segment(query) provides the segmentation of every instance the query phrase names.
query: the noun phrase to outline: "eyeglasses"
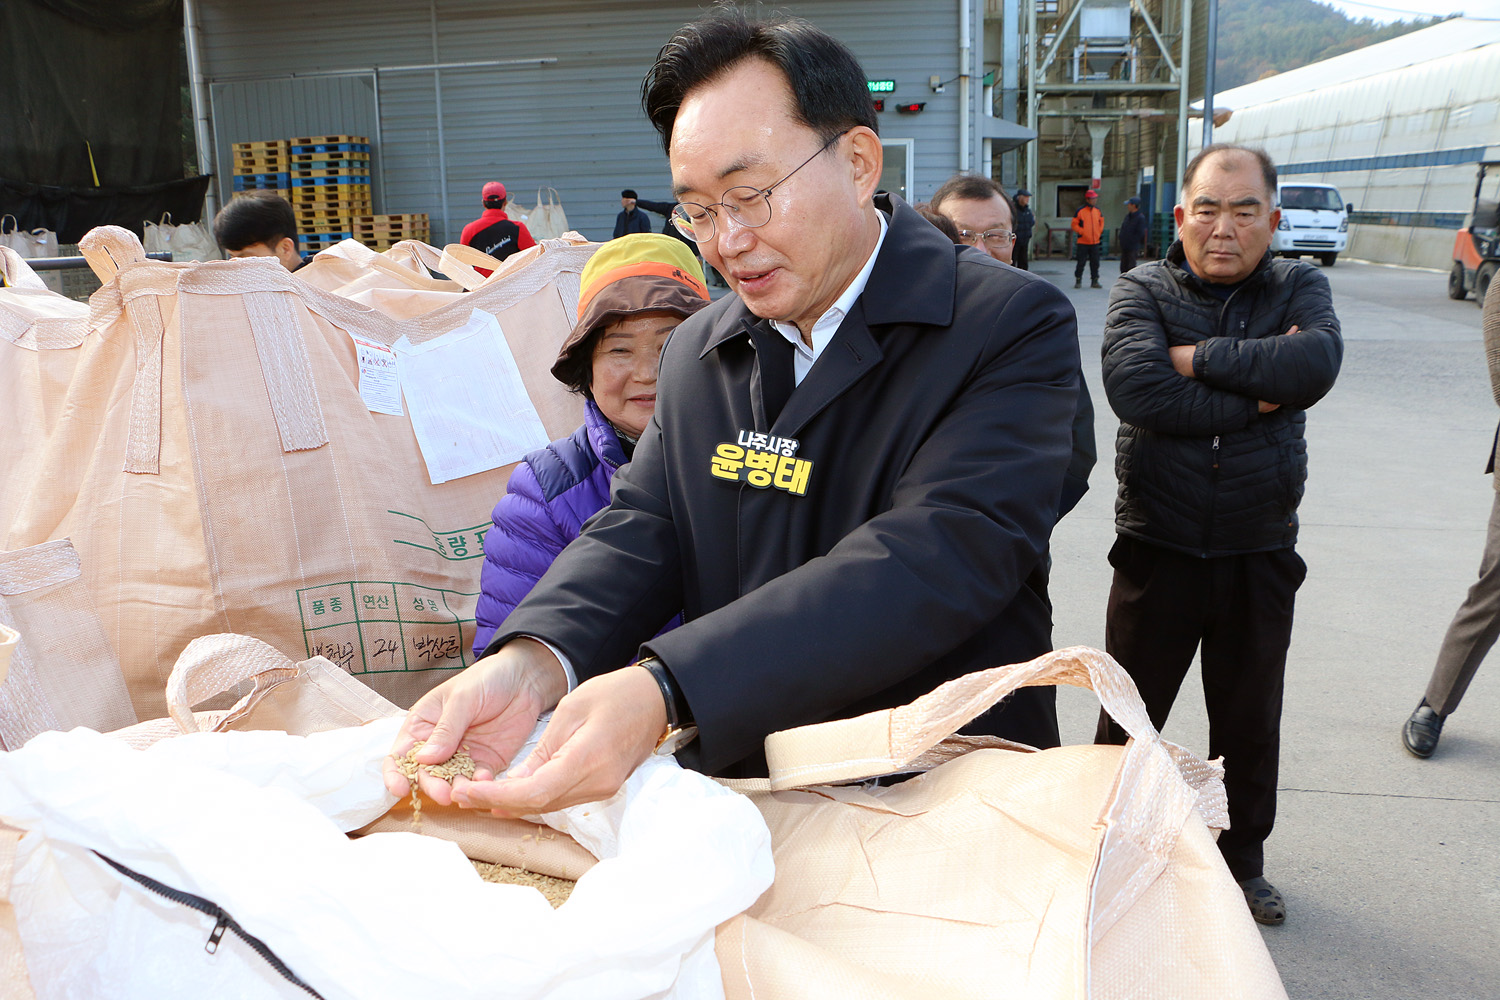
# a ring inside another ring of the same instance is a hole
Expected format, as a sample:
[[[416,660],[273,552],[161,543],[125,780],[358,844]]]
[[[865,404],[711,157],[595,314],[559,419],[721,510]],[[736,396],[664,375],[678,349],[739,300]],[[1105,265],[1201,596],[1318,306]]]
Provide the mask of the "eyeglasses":
[[[736,225],[748,228],[758,228],[767,224],[772,216],[770,196],[774,190],[832,146],[850,130],[846,129],[829,139],[819,149],[786,175],[766,188],[760,189],[749,186],[736,186],[725,191],[720,202],[712,205],[682,202],[673,208],[672,222],[684,235],[698,243],[703,243],[713,239],[717,231],[716,218],[718,214],[715,210],[722,207]]]
[[[961,228],[958,232],[963,242],[976,246],[982,240],[986,246],[998,249],[1013,244],[1016,235],[1008,229],[993,229],[981,233]]]

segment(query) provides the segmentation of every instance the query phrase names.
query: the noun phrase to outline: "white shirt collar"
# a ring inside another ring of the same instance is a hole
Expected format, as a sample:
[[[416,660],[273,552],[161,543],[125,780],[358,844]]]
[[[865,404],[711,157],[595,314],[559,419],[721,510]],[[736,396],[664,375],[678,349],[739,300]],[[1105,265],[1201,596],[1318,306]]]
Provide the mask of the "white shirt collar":
[[[794,346],[794,384],[799,385],[828,344],[855,302],[865,289],[889,227],[883,212],[876,210],[880,225],[880,232],[875,245],[860,271],[831,307],[815,323],[811,332],[811,347],[803,342],[800,331],[794,323],[773,320],[772,325]]]

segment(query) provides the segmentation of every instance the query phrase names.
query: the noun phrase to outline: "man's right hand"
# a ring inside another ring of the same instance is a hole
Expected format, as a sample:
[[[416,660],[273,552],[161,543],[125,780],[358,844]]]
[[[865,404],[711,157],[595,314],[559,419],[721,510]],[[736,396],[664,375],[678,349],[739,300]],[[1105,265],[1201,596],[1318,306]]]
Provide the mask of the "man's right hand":
[[[427,693],[409,711],[383,767],[384,784],[398,799],[410,793],[410,784],[395,765],[417,741],[427,741],[415,758],[419,764],[439,764],[449,759],[462,745],[476,763],[476,778],[482,780],[504,773],[533,731],[540,714],[554,708],[567,691],[567,678],[561,664],[546,646],[534,640],[519,637]],[[452,785],[422,772],[418,778],[421,791],[440,806],[452,804]]]

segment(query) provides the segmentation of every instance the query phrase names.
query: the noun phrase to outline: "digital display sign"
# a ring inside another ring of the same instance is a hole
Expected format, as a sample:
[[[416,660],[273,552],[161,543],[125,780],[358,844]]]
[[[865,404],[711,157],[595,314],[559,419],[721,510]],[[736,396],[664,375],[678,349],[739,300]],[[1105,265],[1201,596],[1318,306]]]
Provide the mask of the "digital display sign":
[[[895,80],[867,80],[867,86],[870,93],[892,93],[895,88]]]

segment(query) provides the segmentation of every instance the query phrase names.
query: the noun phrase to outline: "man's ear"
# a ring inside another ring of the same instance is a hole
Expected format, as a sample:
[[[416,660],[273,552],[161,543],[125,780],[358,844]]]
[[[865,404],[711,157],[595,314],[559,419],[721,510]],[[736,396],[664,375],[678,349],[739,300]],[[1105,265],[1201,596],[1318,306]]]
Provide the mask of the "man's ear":
[[[1182,230],[1183,223],[1185,216],[1185,208],[1180,204],[1174,206],[1173,212],[1178,232]]]
[[[862,202],[870,200],[878,188],[883,166],[883,149],[878,135],[867,126],[855,126],[846,138],[846,155],[851,167],[852,178]]]

